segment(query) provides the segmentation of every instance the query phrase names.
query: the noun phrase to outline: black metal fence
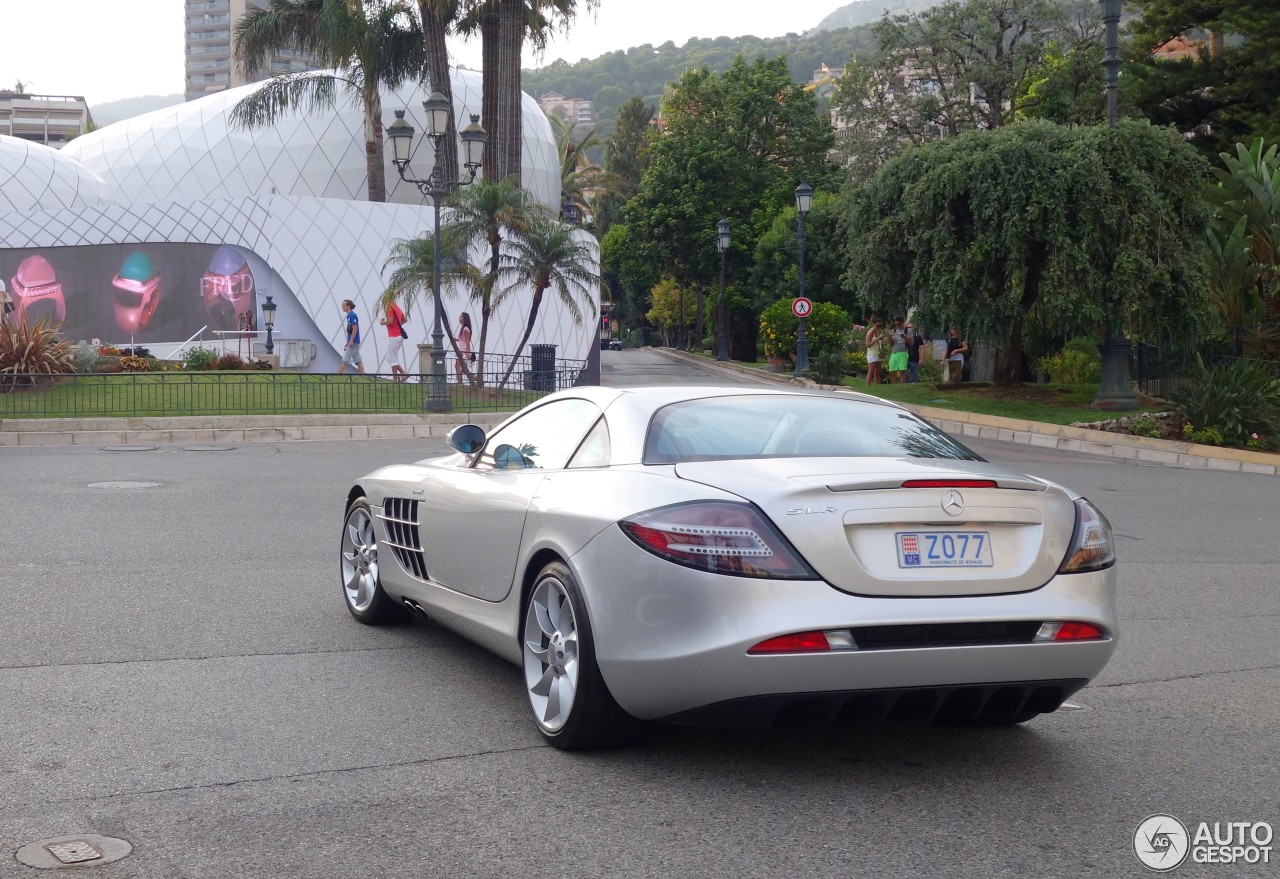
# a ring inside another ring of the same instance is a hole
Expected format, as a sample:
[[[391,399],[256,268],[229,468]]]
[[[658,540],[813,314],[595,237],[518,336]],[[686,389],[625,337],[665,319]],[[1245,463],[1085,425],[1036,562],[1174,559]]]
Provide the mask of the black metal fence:
[[[50,375],[0,375],[0,418],[113,417],[227,415],[413,413],[440,411],[439,400],[427,401],[431,377],[413,373],[402,379],[388,374],[322,374],[256,370],[205,372],[176,371]],[[557,359],[539,352],[514,358],[488,355],[482,375],[475,373],[476,364],[469,364],[471,373],[460,378],[452,367],[447,374],[448,409],[462,413],[515,410],[550,392],[575,386],[585,370],[586,361]]]
[[[1172,391],[1192,380],[1196,373],[1197,365],[1197,353],[1173,346],[1160,347],[1141,343],[1133,345],[1133,366],[1136,385],[1142,393],[1159,398],[1167,398]],[[1247,359],[1264,365],[1275,378],[1280,379],[1280,361],[1262,360],[1254,358],[1241,358],[1228,355],[1200,353],[1199,357],[1207,367],[1221,366]]]

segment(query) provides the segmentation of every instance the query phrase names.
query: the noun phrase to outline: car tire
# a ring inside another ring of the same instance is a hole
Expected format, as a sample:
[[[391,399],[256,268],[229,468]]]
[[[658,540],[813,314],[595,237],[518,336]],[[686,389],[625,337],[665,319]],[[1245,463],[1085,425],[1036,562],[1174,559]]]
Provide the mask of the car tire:
[[[342,531],[340,559],[340,576],[345,605],[355,620],[368,625],[380,625],[403,618],[407,614],[403,608],[391,600],[382,589],[379,576],[378,547],[372,510],[366,498],[357,496],[348,506]]]
[[[526,599],[521,641],[526,696],[540,733],[549,744],[561,750],[581,750],[622,745],[635,741],[643,729],[640,723],[622,711],[609,692],[596,663],[591,626],[578,584],[571,571],[562,562],[548,564],[538,575]]]

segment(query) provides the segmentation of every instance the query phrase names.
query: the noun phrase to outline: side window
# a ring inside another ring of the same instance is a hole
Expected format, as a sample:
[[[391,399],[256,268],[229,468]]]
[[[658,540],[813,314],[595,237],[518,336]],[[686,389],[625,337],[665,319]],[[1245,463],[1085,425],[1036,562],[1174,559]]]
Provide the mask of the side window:
[[[606,466],[609,462],[611,449],[609,432],[604,418],[600,418],[587,436],[569,464],[569,468],[585,468]]]
[[[505,426],[488,438],[484,451],[476,463],[476,469],[562,469],[569,457],[580,444],[587,431],[602,415],[595,403],[579,399],[563,399],[537,407]]]

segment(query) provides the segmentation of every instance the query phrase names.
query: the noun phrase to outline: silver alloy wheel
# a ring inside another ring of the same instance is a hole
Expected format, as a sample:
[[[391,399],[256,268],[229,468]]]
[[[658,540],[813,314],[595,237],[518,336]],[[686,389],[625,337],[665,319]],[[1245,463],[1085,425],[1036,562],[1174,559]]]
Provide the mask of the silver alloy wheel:
[[[378,588],[378,570],[377,547],[373,519],[368,508],[361,505],[354,505],[350,511],[343,531],[342,548],[342,579],[346,600],[354,612],[361,613],[367,611],[374,602]]]
[[[565,724],[573,708],[579,684],[579,651],[577,622],[572,601],[563,583],[555,576],[548,576],[537,584],[529,602],[525,619],[523,645],[523,662],[530,703],[541,726],[550,733],[558,732]]]

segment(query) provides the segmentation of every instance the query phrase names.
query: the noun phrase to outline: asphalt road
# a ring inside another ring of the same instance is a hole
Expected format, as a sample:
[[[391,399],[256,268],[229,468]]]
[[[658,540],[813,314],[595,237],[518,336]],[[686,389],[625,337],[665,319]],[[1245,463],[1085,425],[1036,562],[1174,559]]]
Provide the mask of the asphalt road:
[[[1280,821],[1275,732],[1280,725],[1277,525],[1280,479],[1159,467],[1018,446],[968,443],[987,456],[1072,485],[1098,502],[1119,533],[1122,641],[1104,675],[1075,699],[1081,706],[1011,729],[983,730],[897,726],[846,732],[743,733],[671,728],[632,750],[568,755],[544,746],[526,715],[518,670],[427,622],[374,630],[354,623],[343,608],[336,571],[341,504],[351,480],[376,466],[442,452],[442,440],[248,444],[226,451],[105,451],[91,446],[0,450],[5,515],[0,537],[8,597],[0,624],[0,877],[40,875],[12,857],[18,847],[45,837],[88,832],[128,839],[135,851],[119,863],[90,868],[102,878],[564,876],[586,877],[1139,876],[1131,840],[1139,822],[1157,811],[1193,821]],[[1276,863],[1265,866],[1184,865],[1177,876],[1274,876]],[[604,363],[635,377],[642,367],[611,356]],[[645,363],[662,380],[702,380]],[[150,489],[90,487],[109,482],[163,483]]]

